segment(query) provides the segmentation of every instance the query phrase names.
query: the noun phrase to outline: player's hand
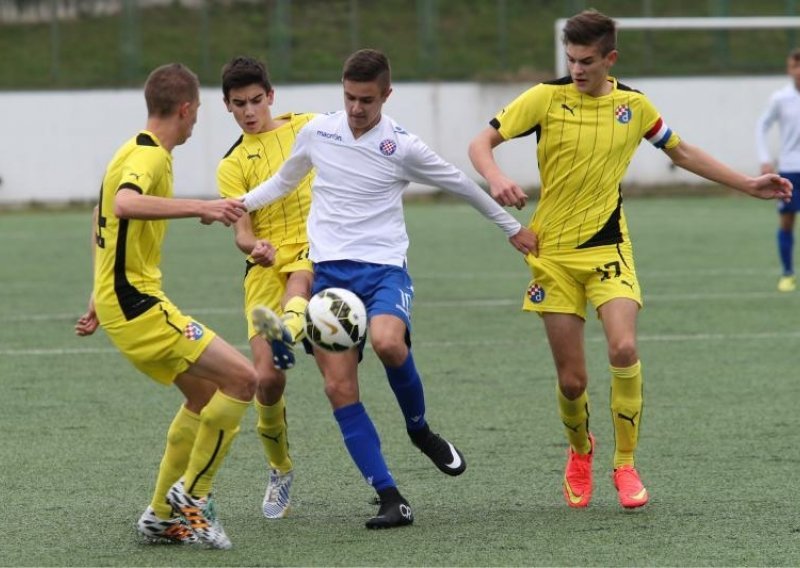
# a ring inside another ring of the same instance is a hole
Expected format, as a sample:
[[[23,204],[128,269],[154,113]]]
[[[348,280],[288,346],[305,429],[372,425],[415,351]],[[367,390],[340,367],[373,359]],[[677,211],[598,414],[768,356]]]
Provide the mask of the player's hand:
[[[199,218],[202,224],[209,225],[215,222],[220,222],[229,227],[238,220],[243,214],[247,212],[247,208],[241,200],[235,199],[219,199],[205,202],[203,211]]]
[[[772,163],[763,163],[760,167],[760,172],[762,175],[767,174],[776,173],[774,167]]]
[[[87,310],[83,315],[79,317],[74,327],[76,335],[81,336],[88,336],[93,334],[99,325],[99,321],[95,309],[94,300],[91,296]]]
[[[533,254],[534,256],[538,256],[538,237],[534,232],[524,227],[522,227],[519,232],[508,239],[516,249],[524,254]]]
[[[273,265],[275,261],[276,248],[268,241],[264,240],[257,240],[251,252],[251,257],[256,264],[266,267]]]
[[[501,205],[506,206],[513,206],[521,210],[525,205],[527,200],[527,196],[523,190],[512,180],[504,176],[498,176],[489,181],[489,188],[491,196]]]
[[[780,199],[786,202],[790,201],[792,197],[793,186],[791,181],[775,173],[763,175],[754,179],[752,188],[748,193],[755,197],[763,199]]]

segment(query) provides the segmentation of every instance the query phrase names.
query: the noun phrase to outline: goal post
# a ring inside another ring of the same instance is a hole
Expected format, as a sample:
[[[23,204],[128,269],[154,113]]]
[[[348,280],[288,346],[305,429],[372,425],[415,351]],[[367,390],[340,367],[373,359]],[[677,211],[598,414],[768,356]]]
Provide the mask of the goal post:
[[[650,17],[628,18],[614,18],[619,30],[736,30],[783,29],[800,28],[800,17],[770,17]],[[562,42],[562,34],[567,18],[556,19],[554,26],[555,64],[555,77],[561,77],[568,73],[566,55]]]

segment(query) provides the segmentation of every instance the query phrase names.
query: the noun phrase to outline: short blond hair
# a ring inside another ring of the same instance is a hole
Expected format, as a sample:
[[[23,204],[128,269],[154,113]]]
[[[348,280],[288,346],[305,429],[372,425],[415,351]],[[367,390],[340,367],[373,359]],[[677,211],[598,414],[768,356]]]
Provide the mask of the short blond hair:
[[[159,67],[151,72],[145,84],[144,92],[149,117],[165,117],[174,114],[183,102],[193,102],[199,100],[199,81],[197,75],[184,65],[180,63],[170,63]]]

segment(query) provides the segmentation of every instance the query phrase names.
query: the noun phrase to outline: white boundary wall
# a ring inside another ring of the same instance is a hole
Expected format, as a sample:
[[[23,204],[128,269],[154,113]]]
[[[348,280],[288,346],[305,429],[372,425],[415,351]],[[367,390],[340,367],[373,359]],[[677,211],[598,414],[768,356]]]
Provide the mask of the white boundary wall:
[[[145,125],[144,97],[139,90],[111,91],[39,92],[0,92],[0,204],[36,202],[54,203],[96,199],[104,168],[118,146]],[[754,128],[771,92],[787,83],[788,77],[769,77],[621,79],[623,83],[646,93],[659,109],[668,124],[687,141],[699,145],[723,161],[751,174],[758,171],[754,142]],[[495,85],[468,83],[397,83],[384,111],[410,131],[417,134],[445,158],[478,179],[466,155],[470,139],[508,102],[531,85],[523,84]],[[203,89],[199,120],[191,140],[174,151],[176,196],[216,196],[215,171],[217,163],[240,133],[222,103],[219,89]],[[676,170],[662,153],[643,142],[623,183],[645,185],[705,182],[681,170]],[[342,106],[341,85],[279,86],[273,112],[338,110]],[[524,187],[539,187],[534,135],[502,144],[495,152],[503,169]]]

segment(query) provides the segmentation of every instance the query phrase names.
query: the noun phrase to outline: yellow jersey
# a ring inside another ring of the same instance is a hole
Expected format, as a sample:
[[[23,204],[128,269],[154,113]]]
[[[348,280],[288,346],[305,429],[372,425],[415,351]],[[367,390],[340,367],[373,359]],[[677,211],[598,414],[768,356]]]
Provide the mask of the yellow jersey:
[[[167,225],[167,220],[118,219],[114,213],[114,201],[117,191],[123,188],[134,190],[142,194],[170,198],[173,194],[172,157],[152,132],[141,131],[118,150],[107,167],[100,191],[95,241],[94,298],[99,321],[105,324],[135,318],[163,299],[160,265],[162,244]]]
[[[274,130],[257,134],[243,134],[230,149],[219,164],[217,171],[218,188],[222,197],[239,198],[275,174],[290,153],[299,130],[316,115],[309,113],[297,114],[289,113],[275,118],[286,122]],[[311,202],[311,185],[314,177],[311,171],[298,185],[296,189],[284,197],[263,208],[250,213],[253,231],[256,238],[268,240],[276,247],[286,244],[307,243],[306,224]]]
[[[665,123],[654,106],[644,94],[609,78],[613,85],[610,94],[595,97],[579,92],[570,77],[539,84],[522,94],[492,119],[491,124],[505,140],[535,133],[537,140],[537,156],[541,180],[541,196],[529,226],[538,235],[540,252],[585,248],[620,243],[629,239],[622,203],[621,181],[636,149],[644,137],[658,148],[674,148],[681,140]]]

